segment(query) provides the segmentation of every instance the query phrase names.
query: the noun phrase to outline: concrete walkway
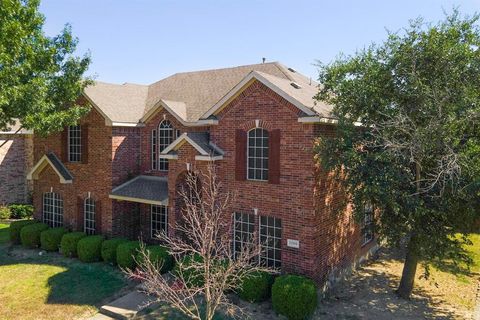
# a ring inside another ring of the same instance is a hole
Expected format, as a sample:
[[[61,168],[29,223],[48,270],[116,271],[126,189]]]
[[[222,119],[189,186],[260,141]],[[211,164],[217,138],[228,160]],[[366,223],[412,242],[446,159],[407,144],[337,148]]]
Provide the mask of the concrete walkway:
[[[475,309],[473,313],[473,320],[480,320],[480,282],[479,280],[478,285],[476,301],[476,305]]]
[[[137,313],[145,308],[149,302],[153,301],[153,299],[147,295],[141,292],[136,288],[135,290],[106,305],[102,306],[100,309],[100,313],[88,319],[89,320],[100,320],[119,319],[124,320],[128,319],[132,319]]]

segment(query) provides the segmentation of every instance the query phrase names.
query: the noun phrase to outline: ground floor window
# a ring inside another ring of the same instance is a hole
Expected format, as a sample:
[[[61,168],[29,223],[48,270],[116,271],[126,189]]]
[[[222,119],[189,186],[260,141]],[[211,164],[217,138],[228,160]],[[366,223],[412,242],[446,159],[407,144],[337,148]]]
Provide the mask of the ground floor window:
[[[374,237],[374,230],[373,211],[374,213],[373,207],[371,204],[367,204],[364,208],[364,217],[362,223],[362,227],[361,231],[362,237],[362,245],[365,245],[372,241]]]
[[[151,238],[156,238],[157,234],[161,232],[165,232],[167,231],[168,217],[168,210],[167,206],[159,205],[151,205]]]
[[[52,192],[48,192],[43,194],[43,222],[47,224],[51,227],[59,227],[63,226],[63,200],[59,194]]]
[[[244,247],[250,243],[253,239],[254,235],[255,223],[255,216],[252,214],[241,213],[235,212],[234,215],[234,239],[233,244],[234,254],[236,258]]]
[[[92,198],[86,198],[84,204],[84,232],[89,235],[94,235],[95,233],[95,214],[96,209],[95,202]]]
[[[282,228],[282,224],[281,219],[275,218],[274,217],[260,216],[259,227],[260,225],[259,236],[260,244],[262,251],[260,259],[261,263],[268,267],[273,268],[281,268],[281,248]]]

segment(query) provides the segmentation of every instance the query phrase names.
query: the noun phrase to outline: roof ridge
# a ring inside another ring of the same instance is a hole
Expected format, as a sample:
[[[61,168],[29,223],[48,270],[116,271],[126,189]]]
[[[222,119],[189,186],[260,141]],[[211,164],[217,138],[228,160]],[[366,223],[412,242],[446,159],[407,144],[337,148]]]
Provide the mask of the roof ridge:
[[[293,81],[294,81],[294,78],[289,75],[286,69],[287,69],[287,68],[277,61],[273,63],[275,64],[274,65],[286,76],[288,80]]]

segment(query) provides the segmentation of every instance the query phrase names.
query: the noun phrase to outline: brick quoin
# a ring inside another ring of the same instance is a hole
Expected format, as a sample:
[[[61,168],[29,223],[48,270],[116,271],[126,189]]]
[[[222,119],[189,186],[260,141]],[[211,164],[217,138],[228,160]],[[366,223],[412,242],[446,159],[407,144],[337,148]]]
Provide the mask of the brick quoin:
[[[64,224],[74,230],[78,224],[76,202],[78,197],[85,197],[89,192],[102,203],[102,232],[108,236],[122,236],[150,241],[150,205],[109,199],[109,194],[113,188],[138,175],[163,176],[168,180],[169,209],[168,220],[170,233],[176,222],[176,189],[187,169],[187,164],[200,172],[205,172],[209,162],[195,160],[198,151],[186,142],[178,150],[178,159],[169,161],[169,172],[152,170],[151,159],[151,134],[165,118],[181,133],[190,132],[209,132],[211,141],[225,152],[223,160],[215,161],[221,184],[225,191],[234,195],[234,201],[224,219],[231,219],[233,212],[253,213],[257,208],[256,226],[260,216],[270,216],[282,219],[282,273],[305,274],[321,284],[334,271],[347,267],[371,248],[374,242],[362,248],[360,226],[353,220],[347,197],[339,181],[325,171],[315,162],[314,143],[317,138],[335,135],[335,126],[327,124],[305,124],[298,122],[300,110],[258,81],[255,81],[217,113],[218,125],[186,127],[165,109],[161,109],[141,126],[132,128],[107,126],[101,115],[94,108],[80,123],[89,125],[89,164],[64,163],[74,177],[72,184],[61,184],[58,177],[50,167],[46,168],[34,182],[34,193],[35,217],[41,220],[42,194],[52,189],[64,198]],[[235,133],[237,129],[248,131],[258,124],[268,130],[280,129],[280,175],[279,184],[248,180],[240,181],[235,179]],[[47,152],[52,151],[59,154],[61,150],[60,133],[46,138],[35,137],[35,163]],[[299,249],[287,247],[287,239],[298,240],[300,244]]]

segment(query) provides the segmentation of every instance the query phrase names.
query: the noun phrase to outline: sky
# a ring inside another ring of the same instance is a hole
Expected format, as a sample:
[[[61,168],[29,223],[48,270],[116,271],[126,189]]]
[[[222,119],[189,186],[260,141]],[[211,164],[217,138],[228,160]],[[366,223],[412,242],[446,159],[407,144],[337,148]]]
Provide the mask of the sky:
[[[74,35],[79,38],[78,55],[89,52],[93,60],[87,75],[93,75],[96,80],[115,83],[130,83],[149,84],[178,72],[202,70],[258,63],[265,57],[267,62],[278,61],[312,78],[317,79],[317,61],[328,63],[341,53],[352,54],[373,42],[380,43],[387,35],[387,30],[398,31],[407,26],[410,19],[420,17],[433,22],[443,19],[445,11],[449,12],[456,6],[464,15],[480,11],[480,0],[450,1],[416,0],[352,0],[346,1],[258,0],[220,1],[206,0],[202,1],[158,0],[43,0],[39,9],[46,17],[44,30],[47,35],[53,36],[59,33],[67,22],[72,25]]]

